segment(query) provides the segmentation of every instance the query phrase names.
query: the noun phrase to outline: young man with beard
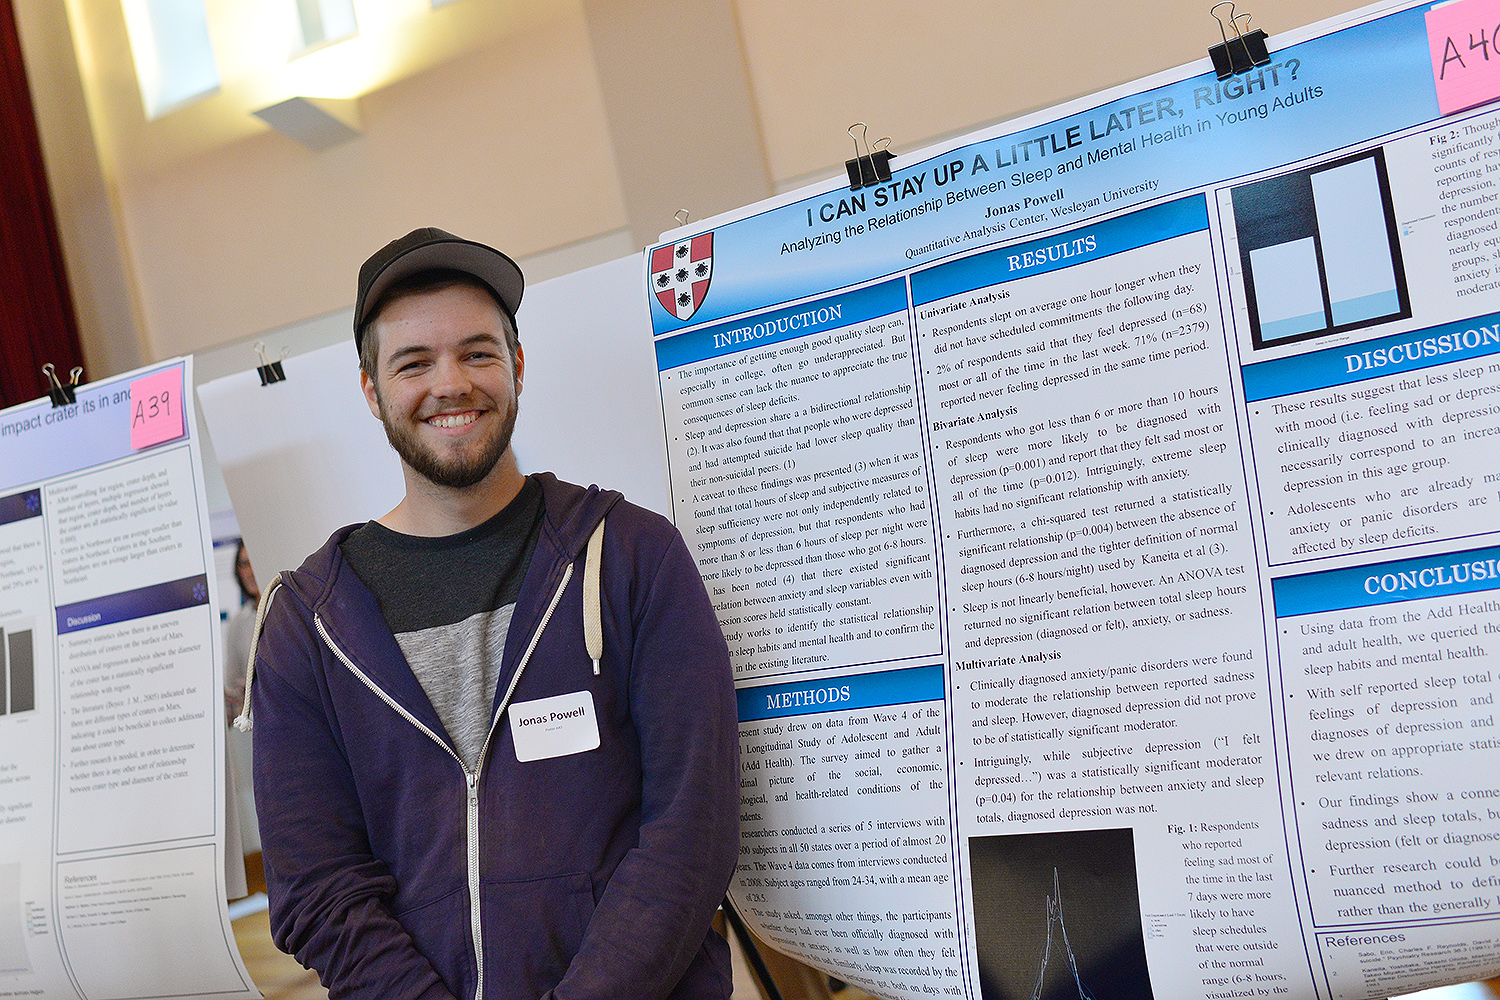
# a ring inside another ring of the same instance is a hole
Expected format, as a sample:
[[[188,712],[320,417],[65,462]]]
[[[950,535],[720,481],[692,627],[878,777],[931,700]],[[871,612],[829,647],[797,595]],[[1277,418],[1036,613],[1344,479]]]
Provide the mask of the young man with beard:
[[[510,445],[525,368],[513,318],[524,288],[520,271],[505,254],[435,229],[423,228],[381,249],[361,269],[355,319],[363,391],[402,462],[404,500],[377,521],[341,529],[299,569],[268,587],[251,682],[259,808],[274,939],[322,977],[332,996],[426,1000],[724,998],[730,993],[727,947],[708,926],[737,860],[737,718],[726,647],[695,566],[675,527],[612,492],[564,484],[548,473],[522,476]]]

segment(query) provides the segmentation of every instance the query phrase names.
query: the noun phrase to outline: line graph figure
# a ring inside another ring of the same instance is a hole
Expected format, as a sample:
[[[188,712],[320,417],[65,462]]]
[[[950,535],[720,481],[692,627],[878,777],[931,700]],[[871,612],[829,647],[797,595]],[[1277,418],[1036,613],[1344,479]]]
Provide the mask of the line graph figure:
[[[1052,957],[1055,930],[1061,933],[1061,950],[1077,990],[1078,1000],[1096,1000],[1092,993],[1085,987],[1080,976],[1076,957],[1068,940],[1058,870],[1054,866],[1052,891],[1045,899],[1047,931],[1036,980],[1030,1000],[1041,1000],[1047,969]]]
[[[1132,828],[1108,828],[990,835],[967,838],[979,981],[979,1000],[1155,1000],[1147,962]]]

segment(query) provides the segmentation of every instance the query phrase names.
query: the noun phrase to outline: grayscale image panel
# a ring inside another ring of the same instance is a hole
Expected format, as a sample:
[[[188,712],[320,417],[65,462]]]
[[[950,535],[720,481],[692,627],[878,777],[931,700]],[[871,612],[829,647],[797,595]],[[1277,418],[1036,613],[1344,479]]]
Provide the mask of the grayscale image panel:
[[[33,710],[35,706],[35,690],[33,634],[30,629],[23,631],[14,631],[7,634],[10,713],[16,713]]]
[[[1145,956],[1132,830],[1125,829],[973,837],[968,841],[982,1000],[1153,1000]]]

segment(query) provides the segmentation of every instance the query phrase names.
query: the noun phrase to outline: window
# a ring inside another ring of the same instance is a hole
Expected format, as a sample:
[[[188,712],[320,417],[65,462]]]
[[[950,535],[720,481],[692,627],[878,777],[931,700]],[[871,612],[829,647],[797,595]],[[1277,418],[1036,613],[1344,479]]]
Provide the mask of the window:
[[[335,41],[354,35],[358,30],[352,0],[295,0],[301,44],[301,50],[311,49],[324,43]]]
[[[126,25],[147,118],[155,119],[176,107],[218,89],[219,77],[210,41],[203,0],[122,0]]]

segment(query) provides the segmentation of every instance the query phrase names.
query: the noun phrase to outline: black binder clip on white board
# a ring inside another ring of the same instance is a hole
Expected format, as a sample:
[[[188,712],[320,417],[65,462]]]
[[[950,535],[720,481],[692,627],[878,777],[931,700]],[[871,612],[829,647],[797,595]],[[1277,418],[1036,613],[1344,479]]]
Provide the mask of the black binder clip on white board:
[[[1219,25],[1223,42],[1209,48],[1208,53],[1220,81],[1270,62],[1267,34],[1261,29],[1249,30],[1250,13],[1235,14],[1233,0],[1221,0],[1212,7],[1210,12]],[[1227,8],[1227,16],[1220,13],[1220,8]]]
[[[280,358],[274,361],[270,360],[264,343],[258,341],[253,345],[260,362],[257,368],[262,387],[287,380],[282,363],[289,352],[284,346]]]
[[[867,139],[867,125],[861,121],[849,126],[848,132],[855,145],[856,157],[845,162],[851,191],[890,180],[891,176],[890,161],[896,156],[888,150],[890,137],[879,139],[872,148]],[[854,134],[856,129],[860,130],[858,135]]]
[[[83,372],[82,366],[75,366],[70,371],[70,381],[69,385],[63,385],[58,378],[53,364],[49,362],[42,366],[42,372],[49,382],[48,393],[54,408],[76,404],[76,390]]]

